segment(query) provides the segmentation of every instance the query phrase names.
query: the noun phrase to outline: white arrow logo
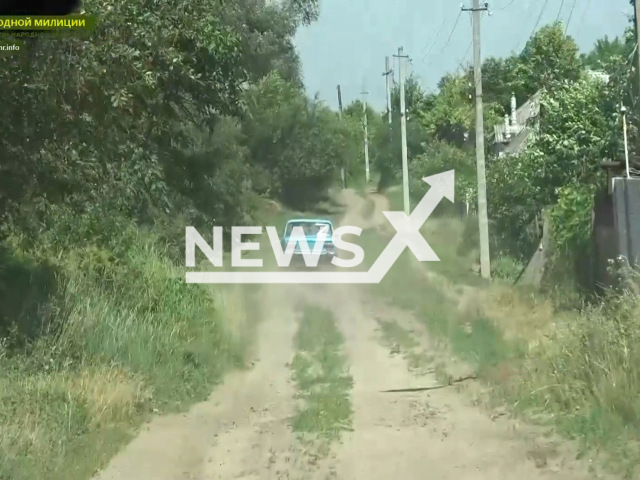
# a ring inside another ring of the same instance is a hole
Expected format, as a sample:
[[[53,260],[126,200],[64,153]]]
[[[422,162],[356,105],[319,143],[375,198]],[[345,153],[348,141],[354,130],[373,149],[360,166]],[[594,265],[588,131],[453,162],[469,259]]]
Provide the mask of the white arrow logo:
[[[431,187],[410,215],[398,211],[383,212],[396,231],[395,235],[368,272],[209,272],[187,272],[186,277],[187,283],[257,283],[274,284],[315,283],[319,284],[362,283],[379,283],[407,246],[419,261],[439,261],[438,257],[419,231],[422,226],[443,198],[454,201],[454,169],[421,179]]]

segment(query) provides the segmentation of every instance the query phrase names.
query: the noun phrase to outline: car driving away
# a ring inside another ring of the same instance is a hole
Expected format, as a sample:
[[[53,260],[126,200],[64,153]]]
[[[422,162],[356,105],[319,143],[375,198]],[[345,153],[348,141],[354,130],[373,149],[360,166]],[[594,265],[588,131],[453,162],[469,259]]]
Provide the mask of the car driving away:
[[[325,240],[319,253],[320,257],[317,265],[318,267],[330,265],[335,254],[335,247],[333,243],[333,225],[331,221],[327,219],[296,218],[290,220],[286,223],[281,241],[283,250],[285,252],[289,241],[296,241],[296,242],[291,262],[291,266],[305,265],[304,257],[300,242],[305,240],[309,248],[309,253],[313,253],[317,242]],[[302,235],[297,242],[297,235]]]

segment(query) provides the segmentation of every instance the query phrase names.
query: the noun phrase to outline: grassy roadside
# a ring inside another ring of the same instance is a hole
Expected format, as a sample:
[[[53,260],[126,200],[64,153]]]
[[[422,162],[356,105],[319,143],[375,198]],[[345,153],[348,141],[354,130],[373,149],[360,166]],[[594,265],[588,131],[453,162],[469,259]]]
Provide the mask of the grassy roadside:
[[[404,251],[379,285],[371,285],[372,293],[378,297],[386,299],[395,305],[414,314],[434,336],[434,340],[446,342],[453,353],[471,364],[480,372],[488,373],[501,362],[520,356],[521,345],[504,343],[500,333],[487,318],[479,312],[461,311],[441,287],[417,271],[410,251]],[[385,243],[382,239],[370,235],[365,237],[367,245],[365,249],[370,253],[381,249]],[[394,338],[400,339],[407,346],[413,345],[404,333],[396,331],[399,327],[386,325],[386,333]]]
[[[401,354],[407,363],[409,370],[419,375],[432,371],[431,367],[434,360],[434,356],[428,353],[423,349],[420,341],[416,338],[414,333],[406,329],[396,321],[378,318],[377,320],[381,333],[381,340],[390,350],[392,354]]]
[[[440,264],[419,265],[407,250],[379,285],[372,287],[374,294],[412,312],[428,329],[434,338],[442,340],[454,354],[472,365],[489,389],[491,402],[506,405],[512,413],[535,423],[552,426],[565,437],[577,440],[582,455],[599,456],[611,471],[626,478],[637,478],[640,461],[640,355],[639,298],[629,294],[577,311],[555,311],[551,301],[539,295],[496,281],[490,284],[474,278],[470,268],[465,227],[458,218],[436,218],[425,225],[424,236],[442,260]],[[415,352],[415,342],[407,341],[408,332],[398,332],[398,326],[386,326],[386,335],[409,352]],[[370,251],[380,250],[387,240],[365,236]]]
[[[473,272],[471,267],[480,258],[476,248],[478,244],[477,220],[471,217],[467,218],[451,217],[452,204],[444,199],[438,206],[421,229],[422,234],[441,260],[442,261],[428,264],[431,270],[459,284],[474,286],[482,286],[487,283],[478,275]],[[401,188],[392,187],[384,194],[388,198],[390,209],[398,211],[403,211],[403,194]],[[411,210],[416,206],[417,202],[415,198],[410,198]]]
[[[212,289],[207,286],[184,284],[184,269],[173,264],[154,239],[140,231],[126,232],[128,244],[126,261],[87,266],[80,263],[90,257],[91,252],[78,252],[64,257],[58,276],[60,291],[51,303],[52,317],[48,334],[35,339],[30,346],[16,350],[0,345],[0,479],[87,480],[113,456],[136,432],[142,423],[153,414],[184,410],[193,403],[205,399],[227,370],[241,366],[246,333],[250,330],[250,315],[244,307],[251,293],[233,289]]]
[[[341,432],[351,430],[353,413],[350,397],[350,392],[353,382],[345,364],[345,358],[341,351],[344,342],[341,333],[337,330],[332,312],[316,307],[306,306],[303,312],[295,339],[296,354],[291,365],[294,380],[297,386],[298,410],[292,421],[292,429],[299,434],[303,440],[312,442],[316,447],[319,455],[326,454],[331,443],[339,438]]]

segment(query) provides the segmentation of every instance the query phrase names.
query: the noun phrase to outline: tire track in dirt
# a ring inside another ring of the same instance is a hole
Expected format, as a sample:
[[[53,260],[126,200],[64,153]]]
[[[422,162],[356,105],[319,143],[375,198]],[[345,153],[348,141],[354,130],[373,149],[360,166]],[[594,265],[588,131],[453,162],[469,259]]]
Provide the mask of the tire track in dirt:
[[[337,478],[347,480],[371,480],[395,478],[406,480],[432,478],[443,480],[511,480],[515,478],[526,480],[556,479],[573,480],[589,478],[588,465],[578,462],[549,442],[536,442],[535,438],[513,428],[513,423],[494,420],[480,409],[468,404],[468,399],[454,388],[448,388],[419,392],[387,393],[383,391],[440,386],[434,372],[418,376],[411,373],[405,360],[400,356],[392,356],[380,337],[376,317],[381,317],[388,321],[396,321],[395,315],[403,316],[405,324],[418,331],[418,323],[406,312],[394,312],[369,294],[366,285],[331,285],[308,300],[332,306],[337,323],[343,334],[354,383],[352,398],[354,410],[353,432],[344,434],[342,444],[337,454]],[[380,226],[381,211],[389,207],[382,202],[376,202],[376,213],[368,220],[357,217],[364,200],[346,191],[343,196],[348,212],[341,224],[373,228]],[[434,363],[448,360],[438,357],[443,352],[433,351]]]
[[[235,383],[227,386],[214,394],[225,407],[224,416],[233,423],[231,428],[218,437],[208,452],[207,459],[200,480],[237,479],[286,479],[295,478],[295,469],[299,466],[293,439],[289,427],[289,419],[293,412],[293,387],[290,381],[289,363],[293,357],[293,337],[296,330],[295,307],[287,297],[281,285],[267,285],[264,289],[264,303],[265,319],[260,328],[257,356],[254,368]]]
[[[515,478],[526,480],[560,479],[573,480],[592,478],[585,464],[575,461],[561,446],[527,433],[525,428],[515,430],[512,422],[495,420],[480,408],[470,405],[464,394],[451,387],[422,392],[390,393],[384,391],[440,386],[434,372],[417,376],[410,372],[406,361],[399,355],[391,356],[388,348],[383,347],[375,319],[381,312],[374,303],[366,303],[361,287],[339,285],[308,296],[309,301],[332,306],[336,319],[345,339],[345,349],[350,361],[350,372],[354,382],[352,401],[354,411],[353,432],[344,433],[342,443],[336,450],[337,478],[347,480],[423,479],[427,476],[441,480],[511,480]]]
[[[508,422],[494,421],[480,409],[472,406],[452,387],[426,392],[386,393],[382,390],[437,386],[438,382],[433,372],[420,376],[413,375],[401,355],[392,356],[380,339],[376,315],[393,322],[400,315],[370,296],[366,286],[352,285],[264,285],[261,302],[263,315],[258,334],[258,346],[253,370],[230,374],[206,402],[197,405],[187,414],[156,418],[95,480],[325,480],[329,478],[344,480],[408,480],[430,478],[441,480],[545,480],[549,479],[576,480],[590,478],[582,464],[574,463],[552,446],[543,445],[536,450],[520,431],[514,431]],[[293,339],[297,326],[298,308],[306,303],[316,304],[332,310],[337,325],[343,335],[354,385],[351,396],[354,413],[352,432],[343,433],[342,442],[332,445],[332,454],[321,460],[316,459],[290,429],[289,420],[295,411],[295,392],[288,364],[294,357]],[[365,200],[346,190],[342,195],[348,211],[342,224],[374,228],[387,219],[380,212],[386,208],[380,197],[376,202],[376,210],[368,221],[358,217]],[[404,314],[405,325],[413,321]]]
[[[259,326],[253,369],[229,374],[207,401],[196,405],[186,414],[165,416],[154,419],[94,480],[186,480],[249,479],[264,480],[313,478],[303,474],[309,468],[302,460],[303,455],[289,427],[289,420],[294,410],[293,390],[288,364],[294,356],[292,340],[296,330],[296,314],[295,291],[276,285],[268,285],[263,287],[262,300],[263,320]]]

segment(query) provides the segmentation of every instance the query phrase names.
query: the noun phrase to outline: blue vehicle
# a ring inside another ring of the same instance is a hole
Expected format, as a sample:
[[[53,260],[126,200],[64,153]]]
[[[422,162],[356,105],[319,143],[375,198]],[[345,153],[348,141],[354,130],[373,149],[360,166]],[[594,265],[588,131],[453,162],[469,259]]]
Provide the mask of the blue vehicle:
[[[299,218],[289,220],[285,226],[281,242],[284,252],[290,240],[295,241],[295,237],[293,237],[295,226],[300,228],[309,248],[309,252],[313,253],[317,241],[320,234],[325,233],[325,238],[324,243],[321,250],[318,265],[326,265],[331,263],[336,251],[332,239],[334,229],[331,221],[326,219],[316,219]],[[292,263],[304,263],[303,253],[298,242],[296,244],[292,259]]]

